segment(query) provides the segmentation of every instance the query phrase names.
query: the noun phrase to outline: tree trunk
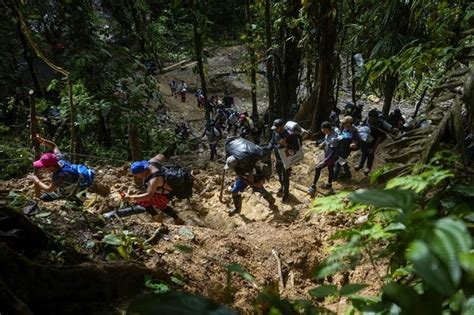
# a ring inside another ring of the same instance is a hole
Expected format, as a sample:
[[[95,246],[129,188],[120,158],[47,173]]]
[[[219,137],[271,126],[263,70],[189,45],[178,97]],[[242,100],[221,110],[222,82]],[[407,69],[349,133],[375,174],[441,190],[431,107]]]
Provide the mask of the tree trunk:
[[[474,69],[471,68],[471,70],[467,77],[467,79],[465,82],[463,96],[463,100],[465,104],[467,110],[469,122],[468,120],[468,127],[470,132],[474,132]]]
[[[392,102],[398,82],[398,75],[394,74],[388,74],[385,79],[383,93],[384,91],[384,102],[383,106],[382,113],[384,117],[388,117],[388,116],[390,112]]]
[[[70,142],[70,148],[73,162],[76,162],[76,158],[75,154],[79,152],[79,143],[78,135],[76,132],[75,122],[76,118],[76,112],[74,104],[73,95],[73,89],[72,82],[69,78],[69,76],[67,76],[68,90],[69,97],[70,113],[70,133],[71,137]]]
[[[193,16],[193,28],[195,52],[198,69],[201,85],[201,90],[202,88],[205,104],[205,118],[208,124],[210,121],[210,116],[209,107],[207,103],[208,101],[208,97],[207,88],[202,55],[202,35],[200,32],[198,20],[194,10],[197,10],[197,6],[196,4],[197,0],[193,0],[192,4]]]
[[[334,85],[335,83],[334,72],[336,60],[335,52],[335,48],[337,36],[337,28],[334,11],[338,9],[336,4],[330,0],[322,0],[320,3],[320,16],[321,34],[319,48],[319,94],[313,118],[311,129],[314,132],[318,130],[321,122],[327,119],[331,111],[335,107],[334,92]]]
[[[130,117],[129,123],[128,126],[128,138],[130,147],[131,157],[133,161],[136,161],[141,159],[141,155],[140,150],[138,133],[135,125],[133,121],[133,117]]]
[[[40,82],[37,70],[31,53],[30,52],[26,38],[22,31],[20,21],[18,16],[17,18],[17,23],[16,21],[17,30],[23,50],[23,54],[28,66],[34,86],[37,93],[42,97],[44,97],[44,92]],[[13,12],[17,12],[14,9]]]
[[[246,15],[247,29],[248,41],[247,46],[248,52],[250,56],[250,76],[251,88],[252,110],[252,118],[258,123],[258,114],[257,97],[256,90],[257,86],[256,77],[256,68],[258,67],[256,59],[255,52],[253,46],[253,34],[251,28],[252,21],[251,18],[250,4],[250,0],[245,0],[246,10]]]
[[[265,0],[265,33],[266,55],[266,65],[268,85],[268,95],[269,103],[268,107],[270,120],[272,122],[276,118],[275,115],[274,86],[274,74],[273,63],[274,57],[273,59],[271,48],[272,44],[271,13],[271,5],[270,0]]]
[[[138,35],[139,39],[139,43],[140,51],[144,56],[147,52],[146,47],[146,39],[144,33],[143,27],[142,26],[141,19],[139,18],[137,10],[135,6],[135,1],[130,1],[129,3],[131,12],[135,27],[135,30]]]
[[[41,155],[40,146],[39,142],[35,140],[36,136],[39,132],[37,121],[36,107],[34,95],[34,91],[30,89],[29,94],[30,116],[30,137],[32,144],[34,148],[34,154],[35,160],[39,159]],[[39,186],[35,185],[35,197],[40,197],[40,190]],[[36,167],[33,173],[37,176],[39,176],[39,171]]]
[[[291,28],[288,25],[288,19],[298,19],[301,6],[301,1],[289,1],[286,6],[284,17],[285,21],[281,25],[279,32],[279,39],[281,48],[275,54],[278,58],[275,59],[275,66],[277,78],[277,94],[276,103],[279,115],[283,118],[287,118],[292,104],[297,104],[297,91],[299,84],[298,76],[300,68],[301,58],[301,50],[298,46],[301,38],[301,32],[297,27]]]

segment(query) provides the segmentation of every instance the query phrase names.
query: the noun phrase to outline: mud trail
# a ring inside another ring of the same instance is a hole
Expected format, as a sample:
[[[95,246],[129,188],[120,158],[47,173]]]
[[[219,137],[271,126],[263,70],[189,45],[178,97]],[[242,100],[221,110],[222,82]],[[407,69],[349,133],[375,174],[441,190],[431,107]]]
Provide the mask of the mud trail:
[[[305,160],[293,168],[290,186],[291,196],[285,204],[276,195],[279,185],[276,175],[266,184],[266,188],[275,195],[277,210],[270,210],[266,201],[258,194],[253,194],[250,189],[243,193],[242,213],[230,217],[226,212],[232,205],[229,188],[235,176],[232,172],[226,176],[223,204],[219,200],[220,185],[223,162],[208,162],[208,148],[171,159],[192,168],[195,176],[194,196],[188,201],[174,201],[173,206],[186,223],[186,227],[173,225],[169,218],[162,217],[169,231],[153,244],[151,252],[139,257],[148,267],[161,266],[181,279],[183,290],[204,295],[216,301],[228,304],[250,314],[254,298],[263,287],[278,282],[277,261],[271,250],[275,250],[282,263],[282,274],[285,286],[281,291],[282,296],[294,299],[309,299],[308,290],[318,285],[313,278],[314,267],[327,255],[328,248],[335,243],[330,238],[335,231],[352,226],[358,215],[352,217],[346,214],[327,215],[309,212],[312,199],[305,192],[313,178],[315,161],[321,159],[322,153],[311,142],[305,142]],[[97,247],[91,246],[91,242],[98,244],[104,235],[118,229],[126,229],[143,239],[148,239],[161,224],[152,221],[149,215],[145,214],[124,218],[120,221],[105,222],[100,218],[100,214],[120,206],[119,191],[140,191],[140,187],[132,184],[133,180],[125,165],[119,168],[97,168],[97,182],[111,190],[109,195],[90,194],[88,202],[83,210],[71,208],[63,201],[39,204],[43,211],[51,212],[48,216],[33,216],[32,219],[58,238],[69,239],[77,249],[96,259],[104,259]],[[168,84],[171,78],[183,79],[192,84],[197,80],[192,72],[176,70],[158,78],[166,107],[174,122],[186,117],[197,135],[202,131],[204,113],[196,107],[194,94],[189,93],[186,104],[170,95]],[[350,282],[370,283],[373,289],[380,284],[373,267],[367,264],[343,276],[334,276],[332,283],[340,285]],[[232,277],[232,300],[225,294],[226,278],[226,265],[239,264],[255,277],[256,283],[252,285],[237,276]],[[368,185],[367,180],[363,175],[353,171],[354,178],[341,186],[338,182],[334,186],[335,190],[354,190]],[[19,191],[31,196],[32,188],[26,179],[3,182],[1,189]],[[236,96],[243,107],[248,103],[243,93]],[[340,305],[330,303],[325,305],[334,311],[341,310]],[[221,55],[215,60],[224,64],[224,68],[233,65],[224,62]],[[350,159],[351,166],[359,158],[356,153]],[[221,142],[219,149],[220,158],[224,154]],[[324,171],[320,183],[327,179]],[[186,245],[187,251],[178,249]]]

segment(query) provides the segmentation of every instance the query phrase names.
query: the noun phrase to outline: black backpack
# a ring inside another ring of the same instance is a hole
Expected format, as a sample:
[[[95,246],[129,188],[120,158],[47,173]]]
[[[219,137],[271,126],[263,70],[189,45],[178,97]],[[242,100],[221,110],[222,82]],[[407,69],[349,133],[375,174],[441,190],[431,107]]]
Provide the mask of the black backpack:
[[[146,187],[148,183],[153,177],[163,176],[165,181],[172,189],[170,195],[179,199],[186,199],[192,197],[193,185],[193,177],[190,170],[186,168],[176,165],[167,165],[169,166],[159,165],[160,171],[150,174],[147,179],[146,177],[145,184]]]
[[[246,172],[252,172],[255,167],[257,171],[261,176],[267,178],[271,177],[272,168],[271,167],[271,150],[266,150],[250,141],[246,139],[238,137],[229,140],[225,145],[225,149],[227,157],[234,156],[238,161],[238,167],[241,171]],[[260,160],[262,167],[256,167],[256,165]]]

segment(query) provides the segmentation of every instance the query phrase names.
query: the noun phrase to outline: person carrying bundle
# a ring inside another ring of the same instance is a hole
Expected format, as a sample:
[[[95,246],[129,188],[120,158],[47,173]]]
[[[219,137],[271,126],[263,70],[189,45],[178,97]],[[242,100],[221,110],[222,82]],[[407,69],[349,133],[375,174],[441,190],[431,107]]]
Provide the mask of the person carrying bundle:
[[[275,199],[263,186],[265,180],[269,179],[271,175],[271,158],[270,153],[248,140],[241,138],[235,138],[227,143],[225,146],[227,157],[224,169],[233,169],[237,175],[231,190],[234,208],[229,211],[229,216],[240,212],[242,205],[242,198],[240,194],[249,186],[255,191],[260,193],[269,204],[271,208],[274,208]]]
[[[295,152],[299,150],[301,145],[301,135],[285,128],[286,125],[282,119],[277,119],[273,122],[273,126],[271,128],[272,132],[272,136],[269,145],[266,147],[269,149],[273,149],[275,153],[276,165],[276,169],[281,187],[278,192],[278,195],[282,196],[282,201],[286,201],[289,196],[289,188],[291,171],[291,167],[285,168],[283,163],[281,154],[279,152],[280,149],[286,149]]]
[[[40,199],[44,201],[51,201],[59,199],[71,199],[78,201],[77,196],[93,185],[95,174],[94,170],[87,167],[81,164],[73,164],[67,160],[56,144],[37,135],[34,140],[50,148],[54,152],[44,153],[41,158],[33,163],[33,167],[51,175],[51,182],[49,185],[40,180],[36,175],[30,175],[29,177],[33,182],[35,186],[46,193],[42,194]]]
[[[153,216],[158,215],[157,209],[174,219],[175,224],[184,224],[184,221],[180,218],[173,208],[168,205],[169,201],[174,197],[181,199],[186,199],[192,197],[193,179],[191,172],[187,169],[179,166],[166,166],[162,164],[165,159],[163,155],[158,155],[147,161],[136,161],[131,164],[130,172],[136,177],[142,179],[146,190],[144,193],[132,195],[125,194],[121,198],[126,202],[134,202],[135,204],[129,207],[113,211],[103,214],[106,219],[116,216],[121,217],[147,212]]]

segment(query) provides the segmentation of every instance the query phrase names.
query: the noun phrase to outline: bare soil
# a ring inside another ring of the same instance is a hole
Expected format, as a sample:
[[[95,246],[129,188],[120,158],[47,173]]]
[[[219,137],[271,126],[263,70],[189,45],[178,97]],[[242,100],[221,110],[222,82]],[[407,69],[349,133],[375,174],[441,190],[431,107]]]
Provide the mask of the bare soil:
[[[243,205],[241,215],[228,216],[227,211],[232,205],[229,189],[235,174],[228,174],[225,181],[224,204],[219,201],[220,184],[223,166],[223,162],[209,162],[207,149],[174,158],[182,164],[193,168],[195,177],[194,195],[190,201],[174,201],[174,207],[185,221],[187,226],[177,226],[168,218],[163,218],[169,231],[152,245],[148,252],[143,251],[138,259],[151,268],[159,265],[183,281],[182,289],[209,297],[216,301],[229,304],[247,314],[253,313],[252,303],[260,290],[267,285],[278,282],[277,261],[271,250],[275,250],[282,263],[282,271],[285,287],[280,289],[282,296],[294,299],[309,299],[308,290],[320,284],[313,277],[314,268],[324,259],[334,242],[330,237],[337,231],[352,226],[360,214],[348,215],[343,213],[333,215],[319,214],[310,211],[312,200],[305,192],[313,178],[315,161],[322,157],[322,153],[309,141],[304,146],[306,156],[304,161],[293,168],[290,187],[291,197],[285,204],[275,194],[279,187],[276,175],[265,185],[277,199],[277,211],[270,210],[266,201],[259,195],[247,190],[243,195]],[[147,213],[108,222],[102,220],[100,214],[120,206],[119,191],[139,191],[141,187],[134,185],[125,164],[122,168],[101,168],[97,170],[97,183],[110,188],[110,195],[90,194],[87,202],[83,209],[71,207],[64,200],[47,203],[40,202],[41,213],[50,212],[47,216],[33,214],[32,219],[58,239],[71,244],[80,251],[96,259],[105,259],[105,253],[111,250],[100,242],[104,235],[119,229],[127,229],[143,240],[149,238],[163,223],[154,222]],[[197,79],[191,70],[178,70],[159,77],[160,87],[169,113],[174,121],[184,118],[192,123],[196,133],[203,122],[204,113],[197,108],[194,96],[189,93],[187,103],[182,103],[170,95],[168,84],[171,78],[187,80],[188,84],[196,86]],[[364,293],[370,293],[381,284],[372,264],[367,263],[352,272],[334,277],[331,282],[339,286],[348,283],[366,283],[371,286]],[[230,302],[225,294],[227,265],[238,263],[256,278],[256,287],[235,275],[232,282],[233,298]],[[210,61],[208,66],[211,70],[215,63],[219,71],[225,71],[237,63],[235,55],[237,48],[229,48]],[[353,180],[334,185],[335,191],[355,189],[368,186],[368,180],[363,174],[353,171]],[[12,190],[32,196],[32,187],[26,179],[1,182],[0,190]],[[344,301],[327,300],[321,303],[336,313],[345,310]],[[245,94],[236,89],[232,89],[241,104],[249,104]],[[381,273],[385,267],[385,262],[375,262]],[[352,166],[358,159],[358,154],[354,154],[350,160]],[[324,171],[320,183],[326,182]],[[224,155],[221,144],[219,155]],[[186,228],[192,232],[191,238]]]

